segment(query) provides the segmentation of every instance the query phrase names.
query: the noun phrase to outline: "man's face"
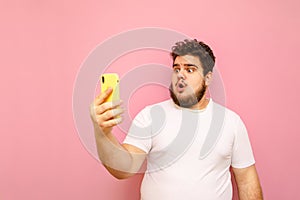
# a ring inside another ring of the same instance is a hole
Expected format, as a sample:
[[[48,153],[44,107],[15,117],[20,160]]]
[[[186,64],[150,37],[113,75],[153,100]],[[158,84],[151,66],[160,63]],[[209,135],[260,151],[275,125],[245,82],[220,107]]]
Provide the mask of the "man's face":
[[[182,107],[191,108],[201,100],[204,95],[206,90],[206,86],[203,74],[203,69],[200,61],[198,57],[190,55],[186,55],[184,56],[177,56],[175,60],[173,65],[173,69],[172,80],[170,88],[171,96],[174,102],[178,105]]]

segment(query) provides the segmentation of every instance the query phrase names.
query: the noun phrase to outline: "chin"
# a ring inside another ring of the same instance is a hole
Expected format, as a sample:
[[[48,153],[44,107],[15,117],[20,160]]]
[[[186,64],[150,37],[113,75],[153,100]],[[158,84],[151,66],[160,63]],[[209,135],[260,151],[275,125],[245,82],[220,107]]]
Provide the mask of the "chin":
[[[199,102],[205,94],[207,87],[203,81],[202,86],[202,88],[201,88],[194,93],[191,94],[186,91],[186,90],[180,93],[176,92],[178,91],[173,91],[173,88],[171,84],[169,90],[170,91],[170,95],[176,105],[181,106],[179,107],[189,108],[193,106]]]
[[[178,93],[176,94],[175,92],[176,98],[180,101],[184,101],[184,102],[188,101],[193,98],[194,95],[191,95],[182,93]]]

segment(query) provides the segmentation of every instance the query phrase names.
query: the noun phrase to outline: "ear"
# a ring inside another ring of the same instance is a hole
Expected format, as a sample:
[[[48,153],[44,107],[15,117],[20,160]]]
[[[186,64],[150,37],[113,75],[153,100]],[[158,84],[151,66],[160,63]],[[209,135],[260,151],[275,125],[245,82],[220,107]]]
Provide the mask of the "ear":
[[[210,85],[212,81],[212,77],[213,73],[211,71],[209,72],[205,75],[205,85],[208,86]]]

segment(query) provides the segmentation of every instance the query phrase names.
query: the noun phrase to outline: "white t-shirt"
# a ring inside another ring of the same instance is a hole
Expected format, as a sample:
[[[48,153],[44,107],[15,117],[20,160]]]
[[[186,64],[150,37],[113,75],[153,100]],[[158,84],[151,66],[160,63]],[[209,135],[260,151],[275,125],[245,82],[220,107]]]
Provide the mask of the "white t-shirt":
[[[147,170],[144,176],[141,187],[141,200],[148,200],[227,200],[232,199],[232,192],[231,175],[229,170],[230,166],[237,168],[244,168],[254,164],[255,162],[247,132],[243,122],[237,114],[230,110],[214,102],[210,99],[206,108],[202,110],[196,110],[181,108],[175,105],[171,99],[166,101],[146,107],[134,119],[128,134],[123,142],[140,148],[147,153]]]

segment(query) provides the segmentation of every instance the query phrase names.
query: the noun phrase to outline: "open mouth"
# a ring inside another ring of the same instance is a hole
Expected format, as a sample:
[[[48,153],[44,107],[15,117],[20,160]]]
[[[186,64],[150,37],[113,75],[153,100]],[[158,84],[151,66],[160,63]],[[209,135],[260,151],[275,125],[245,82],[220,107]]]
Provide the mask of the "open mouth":
[[[179,83],[178,86],[180,88],[184,88],[186,86],[182,83]]]
[[[186,84],[182,82],[178,82],[176,86],[177,90],[179,93],[183,92],[186,86]]]

